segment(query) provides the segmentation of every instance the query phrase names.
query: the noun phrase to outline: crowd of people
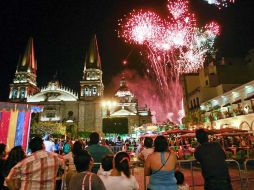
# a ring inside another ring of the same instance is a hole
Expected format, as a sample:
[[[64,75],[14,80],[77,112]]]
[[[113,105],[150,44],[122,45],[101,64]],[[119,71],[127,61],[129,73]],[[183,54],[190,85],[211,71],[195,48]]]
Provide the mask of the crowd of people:
[[[38,137],[31,138],[29,144],[30,153],[27,156],[20,145],[15,147],[6,155],[6,146],[0,143],[0,189],[7,190],[47,189],[58,190],[66,189],[111,190],[135,190],[139,189],[139,184],[130,171],[132,160],[128,148],[131,143],[124,143],[119,137],[113,145],[120,147],[116,153],[107,141],[101,140],[99,134],[95,132],[89,136],[89,141],[78,140],[74,142],[70,140],[64,142],[51,140],[51,136],[46,134],[44,138]],[[177,166],[177,154],[170,146],[170,141],[165,137],[160,135],[153,139],[147,136],[142,143],[136,144],[135,148],[137,156],[144,164],[145,175],[150,177],[148,188],[150,190],[162,190],[166,189],[175,190],[188,190],[189,186],[185,183],[183,174]],[[208,142],[208,134],[202,129],[196,131],[197,140],[199,144],[195,151],[195,157],[200,162],[205,183],[205,190],[228,190],[232,189],[227,166],[225,160],[225,154],[219,143],[215,142]],[[216,181],[218,188],[213,188]],[[215,166],[220,169],[214,170]]]

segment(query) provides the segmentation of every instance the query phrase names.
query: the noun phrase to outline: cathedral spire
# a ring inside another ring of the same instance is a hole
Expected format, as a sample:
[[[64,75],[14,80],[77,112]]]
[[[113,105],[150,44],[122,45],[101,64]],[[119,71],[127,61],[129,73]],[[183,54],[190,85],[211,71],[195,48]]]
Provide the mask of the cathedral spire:
[[[24,54],[22,58],[22,59],[19,60],[17,70],[19,72],[29,72],[35,74],[36,74],[37,66],[34,54],[34,50],[33,39],[31,36],[28,41],[28,43]]]
[[[10,89],[9,98],[11,102],[25,102],[30,95],[36,94],[39,90],[37,86],[36,78],[37,78],[36,72],[37,68],[37,64],[35,58],[34,53],[33,38],[29,38],[27,46],[24,54],[19,58],[15,75],[14,79],[12,84],[10,84]]]
[[[98,47],[97,39],[96,35],[93,35],[93,36],[90,43],[89,51],[87,52],[85,61],[84,70],[89,69],[101,69],[101,63]]]
[[[122,87],[123,88],[127,88],[126,80],[125,75],[125,73],[123,73],[121,78],[120,85],[120,89]]]

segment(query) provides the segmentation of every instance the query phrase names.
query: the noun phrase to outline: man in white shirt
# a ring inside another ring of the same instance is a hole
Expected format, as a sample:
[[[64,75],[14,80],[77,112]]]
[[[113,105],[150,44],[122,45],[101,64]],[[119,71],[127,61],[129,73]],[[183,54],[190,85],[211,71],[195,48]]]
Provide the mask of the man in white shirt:
[[[55,150],[55,143],[51,141],[50,142],[50,138],[49,135],[46,135],[44,141],[45,150],[48,152],[54,152]]]

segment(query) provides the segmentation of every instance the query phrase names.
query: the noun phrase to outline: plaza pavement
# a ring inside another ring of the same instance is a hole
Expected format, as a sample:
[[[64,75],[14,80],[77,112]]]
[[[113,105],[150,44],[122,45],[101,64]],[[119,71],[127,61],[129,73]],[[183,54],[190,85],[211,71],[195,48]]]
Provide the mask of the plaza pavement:
[[[248,171],[249,179],[248,181],[246,177],[246,172],[242,172],[241,174],[242,178],[242,189],[241,186],[241,181],[239,175],[239,170],[231,166],[229,169],[232,182],[233,190],[254,190],[254,170]],[[204,188],[204,183],[200,168],[195,166],[193,166],[194,186],[193,188],[192,183],[191,170],[187,167],[184,166],[179,169],[184,173],[185,178],[185,182],[189,184],[190,186],[190,190],[194,189],[195,190],[203,190]],[[132,171],[132,172],[136,178],[140,186],[140,190],[145,190],[144,185],[144,168],[142,167],[135,167]],[[146,181],[148,184],[149,179],[147,176]]]

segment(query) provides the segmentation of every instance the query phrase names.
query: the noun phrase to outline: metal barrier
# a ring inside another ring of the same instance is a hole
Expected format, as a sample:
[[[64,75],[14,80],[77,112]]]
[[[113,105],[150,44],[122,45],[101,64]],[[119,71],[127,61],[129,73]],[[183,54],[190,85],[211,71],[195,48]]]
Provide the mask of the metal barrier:
[[[226,161],[228,165],[233,166],[229,164],[235,164],[236,168],[238,171],[238,178],[237,176],[236,180],[239,179],[240,180],[241,190],[243,189],[242,174],[240,165],[238,161],[231,159],[227,159]],[[230,178],[231,176],[231,182],[234,181],[235,178],[231,175]]]
[[[252,179],[254,179],[254,159],[246,159],[244,163],[244,168],[246,172],[246,183],[248,189],[249,187],[249,181]],[[252,164],[252,165],[250,164],[251,162]]]
[[[122,146],[111,146],[111,148],[114,154],[118,153],[116,152],[122,151]]]

